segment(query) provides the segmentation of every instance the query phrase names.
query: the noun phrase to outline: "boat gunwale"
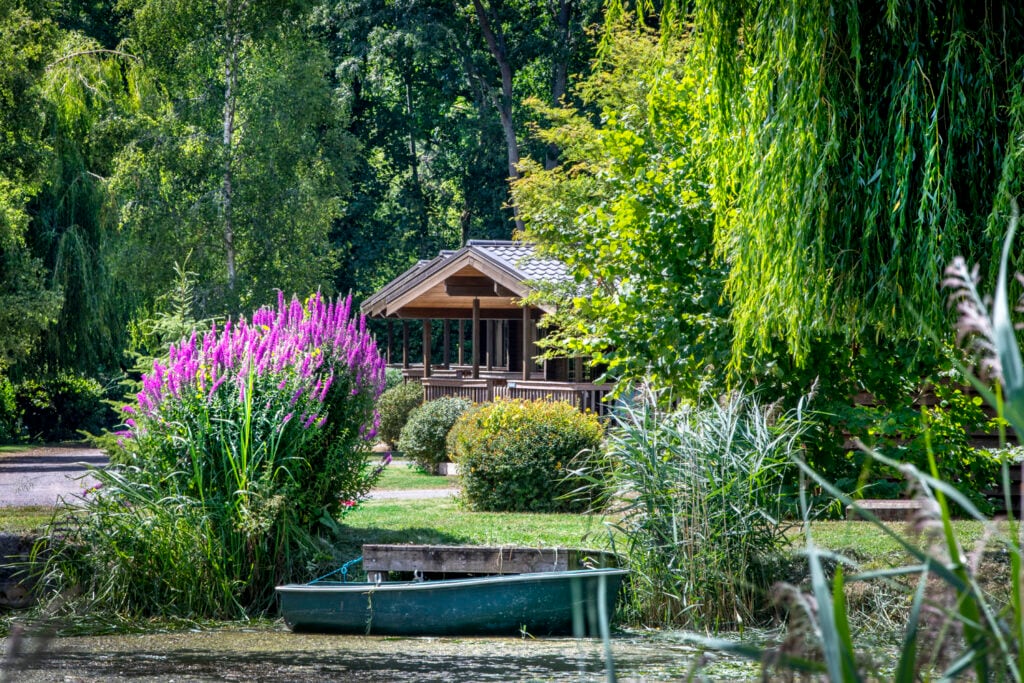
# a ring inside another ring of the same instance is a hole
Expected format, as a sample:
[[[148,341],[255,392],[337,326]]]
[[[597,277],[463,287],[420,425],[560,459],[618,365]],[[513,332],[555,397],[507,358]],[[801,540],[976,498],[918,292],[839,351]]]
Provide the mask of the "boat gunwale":
[[[452,579],[418,581],[368,582],[322,582],[302,584],[288,584],[275,587],[276,592],[287,593],[349,592],[351,593],[384,591],[388,592],[413,590],[415,591],[526,582],[533,581],[549,581],[570,578],[578,578],[608,576],[625,576],[629,574],[629,568],[597,568],[551,572],[535,572],[531,573],[490,575]]]

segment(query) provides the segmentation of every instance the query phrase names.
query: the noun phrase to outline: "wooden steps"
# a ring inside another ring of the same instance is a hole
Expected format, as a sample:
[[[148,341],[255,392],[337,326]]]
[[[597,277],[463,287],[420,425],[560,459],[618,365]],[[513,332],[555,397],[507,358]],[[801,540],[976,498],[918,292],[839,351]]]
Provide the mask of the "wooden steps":
[[[425,578],[454,578],[470,575],[474,576],[562,571],[590,568],[618,566],[618,558],[611,552],[565,548],[403,545],[369,545],[363,545],[363,566],[370,582],[387,581],[391,572]]]
[[[879,519],[883,521],[906,521],[923,507],[923,503],[919,500],[905,499],[888,500],[884,499],[865,499],[857,501],[859,508],[872,513]],[[860,521],[865,519],[858,514],[858,510],[852,505],[846,507],[846,517],[848,521]]]

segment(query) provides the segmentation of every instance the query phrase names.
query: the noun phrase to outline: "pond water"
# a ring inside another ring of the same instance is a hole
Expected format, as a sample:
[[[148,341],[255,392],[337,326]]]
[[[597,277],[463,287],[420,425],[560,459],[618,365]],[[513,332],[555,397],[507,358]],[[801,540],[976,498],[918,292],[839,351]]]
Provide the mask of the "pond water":
[[[73,683],[99,681],[167,682],[202,681],[416,681],[607,681],[603,642],[596,640],[509,638],[402,638],[293,634],[281,626],[252,629],[230,628],[208,631],[89,637],[70,637],[21,644],[22,655],[12,659],[9,652],[0,673],[0,681]],[[615,671],[619,681],[672,681],[684,679],[701,656],[695,647],[684,644],[677,634],[642,634],[633,632],[615,635],[611,644]],[[704,673],[715,680],[758,679],[754,665],[719,658]],[[5,651],[11,639],[1,639]]]

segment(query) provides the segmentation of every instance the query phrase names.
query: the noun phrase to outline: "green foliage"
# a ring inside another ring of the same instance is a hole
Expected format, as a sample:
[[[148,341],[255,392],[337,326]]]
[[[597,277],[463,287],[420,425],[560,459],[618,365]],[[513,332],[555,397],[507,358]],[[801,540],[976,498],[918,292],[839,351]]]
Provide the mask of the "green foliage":
[[[145,302],[169,287],[174,262],[183,263],[191,252],[190,268],[199,274],[197,290],[200,315],[220,314],[272,298],[275,288],[311,292],[329,280],[337,261],[328,237],[334,220],[341,215],[341,198],[348,188],[349,163],[355,152],[355,142],[345,130],[345,111],[334,105],[329,81],[323,75],[332,69],[325,47],[305,31],[301,3],[258,3],[202,5],[187,3],[141,2],[127,21],[131,44],[158,85],[157,96],[146,102],[139,116],[139,130],[117,156],[110,180],[123,239],[118,256],[118,275],[136,284],[136,295]]]
[[[779,4],[702,0],[692,5],[672,1],[680,21],[693,21],[694,47],[686,64],[700,86],[716,226],[716,248],[730,266],[726,292],[733,306],[733,364],[740,367],[748,350],[761,355],[779,339],[800,362],[809,360],[813,338],[834,332],[859,342],[880,334],[914,341],[926,329],[941,329],[946,322],[938,287],[942,265],[961,252],[975,258],[994,253],[993,239],[1002,231],[1010,197],[1020,195],[1021,86],[1012,74],[1024,64],[1024,13],[1009,4],[980,18],[972,1],[863,4],[849,1]]]
[[[1021,598],[1024,560],[1019,521],[993,525],[952,482],[941,476],[937,457],[926,435],[926,467],[921,469],[872,452],[875,461],[901,471],[922,507],[907,532],[878,520],[871,511],[859,509],[857,513],[901,548],[904,565],[856,574],[850,578],[867,584],[866,590],[896,591],[893,599],[910,605],[894,671],[878,671],[860,634],[852,629],[846,607],[846,570],[837,570],[830,581],[825,571],[826,554],[818,548],[807,524],[806,549],[810,567],[812,599],[795,586],[781,586],[778,593],[790,608],[790,631],[782,643],[768,651],[747,647],[745,655],[786,669],[825,672],[832,681],[858,681],[882,678],[909,683],[925,677],[942,681],[971,676],[978,681],[1024,681],[1024,605]],[[1024,435],[1024,379],[1018,342],[1012,332],[1009,304],[1006,294],[1009,251],[1016,225],[1016,209],[1004,247],[993,311],[977,291],[976,270],[973,275],[960,257],[947,269],[946,285],[955,288],[951,298],[957,305],[961,337],[973,338],[981,363],[999,378],[995,391],[969,373],[966,378],[997,412],[998,420]],[[978,573],[981,556],[993,541],[1001,547],[1009,566],[1009,600],[998,600],[981,589]],[[986,524],[985,535],[970,551],[952,520],[955,512]],[[847,505],[857,505],[828,479],[800,461],[803,476]],[[1008,462],[1003,460],[1001,476],[1008,509],[1019,490],[1011,482]],[[800,493],[805,520],[809,519],[809,509],[804,491]],[[838,558],[854,572],[857,564],[847,558]],[[735,648],[719,642],[713,647]]]
[[[998,465],[983,451],[971,446],[972,435],[992,432],[995,426],[978,396],[965,392],[955,368],[963,354],[929,340],[899,341],[883,337],[853,345],[837,334],[814,340],[807,361],[799,366],[780,342],[760,364],[755,378],[761,398],[794,408],[796,395],[813,393],[805,420],[806,461],[850,496],[873,498],[898,498],[904,495],[903,475],[877,462],[852,444],[855,439],[895,459],[923,467],[927,460],[925,437],[928,425],[943,438],[932,438],[933,449],[940,453],[943,472],[954,480],[970,482],[972,500],[985,510],[988,504],[981,492],[995,488]],[[830,508],[832,515],[842,514],[842,509],[828,493],[816,489],[811,491],[814,509]]]
[[[539,133],[541,139],[561,147],[562,164],[546,171],[536,160],[524,163],[524,177],[514,183],[514,196],[526,224],[525,236],[567,264],[576,281],[567,290],[544,293],[560,303],[544,343],[556,354],[589,356],[614,379],[649,380],[676,389],[677,396],[695,396],[708,381],[721,387],[728,354],[727,308],[721,299],[724,266],[713,259],[713,209],[708,191],[706,163],[701,149],[704,122],[696,106],[702,83],[682,74],[686,45],[674,40],[667,48],[659,46],[657,36],[625,24],[611,29],[601,67],[578,88],[585,103],[600,110],[601,124],[571,110],[536,106],[550,120],[550,128]]]
[[[386,391],[398,386],[404,382],[404,377],[402,371],[396,368],[387,367],[385,373],[385,391]]]
[[[463,494],[471,509],[482,511],[576,512],[586,509],[590,502],[589,498],[578,491],[584,480],[573,470],[584,466],[593,452],[600,447],[604,430],[595,415],[582,413],[567,402],[533,401],[500,401],[475,407],[462,415],[449,432],[447,450],[451,459],[459,465]]]
[[[62,373],[53,378],[31,379],[19,383],[15,389],[15,399],[25,434],[31,439],[49,442],[82,439],[82,432],[97,433],[114,425],[117,417],[106,402],[107,396],[103,386],[96,380],[67,373]]]
[[[377,401],[377,411],[380,417],[380,425],[378,429],[378,436],[393,448],[397,448],[403,430],[411,413],[423,403],[423,387],[418,381],[411,381],[395,387],[384,392]]]
[[[22,434],[21,416],[17,406],[15,388],[12,381],[0,373],[0,444],[16,442]]]
[[[367,468],[368,439],[372,437],[374,399],[383,381],[383,366],[370,339],[348,315],[352,301],[325,306],[317,295],[302,305],[296,299],[289,308],[282,296],[277,311],[264,309],[226,329],[181,342],[172,349],[168,366],[157,362],[145,379],[137,408],[127,408],[121,451],[110,466],[93,472],[100,485],[60,511],[62,534],[49,540],[54,553],[45,570],[58,588],[80,587],[88,609],[124,615],[241,618],[266,611],[273,603],[275,584],[306,578],[325,549],[319,538],[371,488],[382,468]]]
[[[130,321],[128,328],[129,343],[125,352],[132,360],[129,376],[121,383],[127,390],[126,400],[134,404],[136,395],[141,388],[141,376],[152,369],[154,362],[159,361],[166,363],[169,346],[189,337],[192,333],[215,324],[215,319],[198,319],[195,290],[196,274],[187,270],[187,261],[185,266],[174,263],[175,280],[170,290],[156,297],[151,315],[139,310],[136,318]]]
[[[435,473],[440,464],[449,460],[446,453],[446,442],[448,434],[458,418],[471,407],[471,403],[463,398],[446,397],[425,403],[411,412],[405,425],[402,429],[397,448],[404,456],[410,459],[419,467],[429,473]]]
[[[50,289],[42,262],[28,249],[27,238],[31,225],[30,201],[39,193],[45,182],[50,146],[40,132],[40,124],[46,110],[36,91],[56,40],[55,26],[43,17],[34,4],[13,0],[3,0],[0,4],[0,72],[0,366],[5,367],[28,356],[38,338],[55,317],[61,302],[60,292]]]
[[[63,302],[55,321],[46,331],[37,351],[26,365],[54,370],[64,368],[84,373],[109,372],[120,362],[126,324],[133,304],[125,294],[125,283],[115,276],[117,243],[115,212],[111,212],[106,184],[114,157],[134,133],[139,106],[151,86],[138,59],[126,52],[103,48],[98,42],[76,33],[63,33],[40,82],[40,96],[46,112],[47,142],[53,152],[46,183],[30,205],[34,217],[28,244],[47,269],[50,288],[63,292]]]
[[[782,494],[792,458],[799,456],[803,426],[797,414],[774,419],[752,398],[736,394],[721,403],[682,406],[667,414],[655,407],[657,400],[648,394],[640,404],[624,409],[608,436],[603,459],[592,475],[594,481],[608,489],[608,497],[621,517],[615,526],[624,535],[633,578],[631,610],[634,619],[649,625],[676,625],[695,630],[719,630],[764,622],[769,619],[769,589],[779,577],[789,524],[781,520],[788,505]]]

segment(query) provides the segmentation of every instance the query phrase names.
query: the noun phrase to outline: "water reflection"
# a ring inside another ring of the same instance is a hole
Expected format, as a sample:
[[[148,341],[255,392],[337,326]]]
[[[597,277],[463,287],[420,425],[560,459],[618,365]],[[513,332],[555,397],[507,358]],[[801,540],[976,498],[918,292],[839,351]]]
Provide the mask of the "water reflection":
[[[370,681],[604,681],[606,676],[600,641],[567,639],[385,638],[296,634],[277,629],[250,631],[229,630],[163,634],[68,638],[54,640],[38,660],[24,659],[14,663],[13,680],[31,682],[42,681]],[[624,635],[613,639],[614,664],[620,681],[676,681],[691,668],[697,653],[687,646],[652,636]]]

